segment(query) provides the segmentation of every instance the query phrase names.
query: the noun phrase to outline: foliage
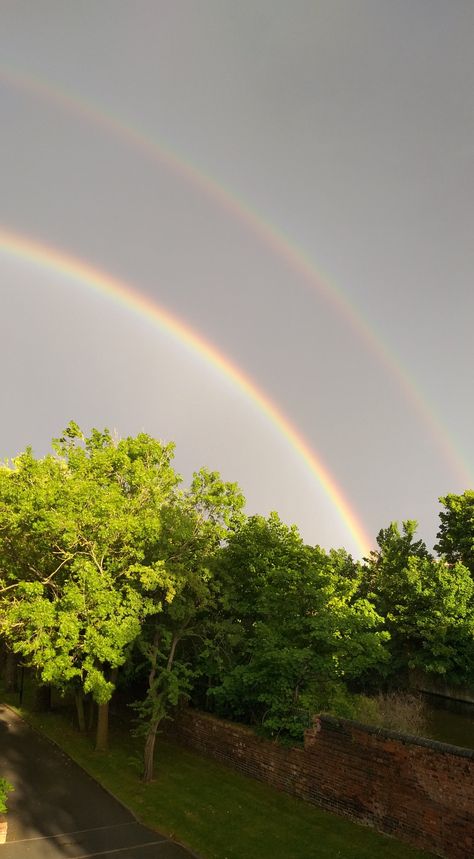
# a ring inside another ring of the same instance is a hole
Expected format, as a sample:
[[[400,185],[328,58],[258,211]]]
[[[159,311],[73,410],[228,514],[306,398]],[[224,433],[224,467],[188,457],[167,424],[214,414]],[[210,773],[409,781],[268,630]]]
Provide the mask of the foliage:
[[[387,585],[388,580],[396,581],[399,572],[405,568],[410,558],[413,557],[425,559],[431,557],[424,542],[416,539],[417,522],[411,520],[407,520],[402,523],[402,531],[397,522],[392,522],[388,527],[380,530],[376,538],[378,549],[371,552],[370,556],[363,564],[360,591],[374,602],[384,617],[391,606],[391,595]]]
[[[4,778],[0,777],[0,814],[5,814],[7,811],[7,798],[10,791],[14,790],[13,785],[9,781]]]
[[[190,490],[175,494],[163,511],[161,532],[153,549],[154,555],[163,561],[176,586],[173,600],[165,606],[159,617],[153,618],[143,625],[139,643],[140,650],[146,659],[149,667],[147,691],[144,699],[134,704],[146,736],[144,766],[144,780],[150,780],[153,773],[153,752],[156,733],[163,718],[167,717],[168,711],[187,696],[198,673],[189,642],[202,640],[209,615],[214,606],[214,592],[210,563],[222,540],[243,520],[242,513],[244,498],[237,485],[224,482],[217,473],[203,469],[194,475]]]
[[[108,431],[94,431],[87,439],[73,422],[54,444],[54,454],[35,461],[30,450],[15,460],[11,469],[2,469],[0,482],[2,527],[0,532],[1,586],[2,615],[0,629],[16,653],[41,672],[42,680],[63,688],[74,681],[100,704],[108,700],[113,690],[107,671],[124,663],[129,645],[138,637],[144,617],[156,612],[175,595],[173,582],[161,561],[147,562],[147,549],[160,527],[160,508],[178,481],[170,463],[174,449],[144,435],[115,442]]]
[[[438,542],[435,548],[449,563],[461,563],[470,570],[471,574],[474,578],[474,491],[465,491],[462,495],[449,494],[439,499],[445,509],[440,514],[441,524],[437,535]]]
[[[379,551],[373,554],[364,572],[366,589],[368,581],[373,590],[367,594],[378,612],[385,617],[385,625],[390,634],[391,666],[392,675],[400,679],[401,674],[416,668],[443,675],[449,675],[453,682],[474,682],[474,584],[467,569],[460,563],[452,565],[443,560],[436,560],[430,556],[422,542],[414,540],[416,523],[404,522],[402,534],[395,523],[378,534]]]
[[[144,778],[152,778],[155,738],[162,722],[183,700],[258,727],[273,736],[297,740],[318,709],[352,718],[361,702],[353,693],[401,687],[414,668],[442,676],[452,683],[474,683],[474,581],[473,576],[474,492],[445,496],[437,547],[442,557],[436,560],[416,534],[416,522],[392,523],[377,534],[377,549],[359,564],[343,549],[327,551],[305,544],[296,527],[283,524],[277,515],[245,517],[243,496],[237,484],[223,481],[218,473],[202,468],[184,490],[172,464],[174,447],[142,434],[117,441],[107,430],[93,430],[87,437],[72,421],[47,456],[37,460],[30,449],[0,468],[0,634],[8,647],[37,672],[42,681],[75,695],[80,720],[85,724],[82,696],[88,693],[99,705],[101,718],[115,687],[117,668],[122,668],[122,688],[129,702],[139,695],[136,708],[145,739]]]
[[[214,646],[210,645],[203,654],[203,671],[211,681],[207,692],[221,715],[261,725],[266,732],[300,737],[313,712],[322,709],[347,709],[344,683],[385,658],[383,643],[386,635],[379,630],[380,619],[368,601],[357,596],[357,569],[345,552],[326,552],[304,544],[296,528],[284,525],[275,513],[267,519],[254,516],[229,538],[228,545],[222,548],[216,566],[216,576],[220,583],[220,613],[214,625]]]

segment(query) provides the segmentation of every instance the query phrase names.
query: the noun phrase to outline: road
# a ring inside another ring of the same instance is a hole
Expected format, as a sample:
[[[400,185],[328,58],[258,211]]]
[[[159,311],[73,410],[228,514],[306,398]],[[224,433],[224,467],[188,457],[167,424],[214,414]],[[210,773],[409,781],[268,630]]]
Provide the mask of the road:
[[[100,786],[55,745],[32,729],[8,707],[0,705],[0,774],[13,783],[15,789],[9,798],[8,829],[7,842],[0,846],[0,859],[81,859],[106,857],[112,859],[196,859],[195,855],[180,845],[138,823],[130,812]]]

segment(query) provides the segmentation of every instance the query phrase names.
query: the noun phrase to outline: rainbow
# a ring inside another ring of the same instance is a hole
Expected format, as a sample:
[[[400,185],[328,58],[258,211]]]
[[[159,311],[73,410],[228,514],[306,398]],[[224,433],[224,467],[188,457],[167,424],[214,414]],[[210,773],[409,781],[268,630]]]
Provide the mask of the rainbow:
[[[177,317],[127,283],[58,250],[7,230],[0,228],[0,251],[12,257],[27,261],[43,269],[56,271],[79,284],[101,293],[152,322],[198,354],[227,378],[251,400],[287,440],[317,479],[334,506],[361,553],[366,556],[370,551],[371,543],[355,513],[350,507],[337,483],[319,457],[313,452],[304,438],[281,411],[256,384],[215,347]]]
[[[323,296],[361,339],[367,348],[394,379],[414,411],[427,427],[431,436],[457,476],[466,486],[473,478],[469,467],[457,451],[445,427],[400,361],[335,284],[314,268],[314,264],[305,252],[280,232],[278,228],[249,207],[244,201],[162,143],[155,142],[145,133],[131,126],[102,108],[47,82],[17,72],[5,67],[0,67],[0,80],[10,87],[55,104],[61,109],[79,116],[119,138],[123,142],[163,165],[173,173],[205,195],[242,223],[294,271],[300,276],[302,282]]]

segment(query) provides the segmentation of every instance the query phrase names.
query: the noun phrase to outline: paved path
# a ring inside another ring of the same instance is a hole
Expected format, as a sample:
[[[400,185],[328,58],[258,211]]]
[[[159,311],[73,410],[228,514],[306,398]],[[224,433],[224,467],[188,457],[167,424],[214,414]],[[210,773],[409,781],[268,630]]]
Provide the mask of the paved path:
[[[9,708],[0,705],[0,774],[14,783],[15,791],[10,794],[9,803],[7,843],[0,846],[0,859],[85,859],[89,857],[109,859],[192,859],[192,853],[161,835],[137,823],[132,814],[113,798],[56,746],[33,730]]]

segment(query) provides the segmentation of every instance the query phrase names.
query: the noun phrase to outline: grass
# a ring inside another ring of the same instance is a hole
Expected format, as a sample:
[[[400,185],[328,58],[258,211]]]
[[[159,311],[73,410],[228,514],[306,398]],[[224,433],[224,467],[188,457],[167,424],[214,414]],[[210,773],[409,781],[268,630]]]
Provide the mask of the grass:
[[[146,787],[139,780],[141,744],[123,728],[111,727],[110,752],[99,754],[94,751],[91,737],[79,734],[73,727],[71,715],[65,710],[41,714],[33,712],[27,702],[19,712],[35,728],[53,740],[79,764],[132,810],[142,822],[189,847],[204,859],[340,859],[419,859],[427,855],[369,829],[328,813],[235,772],[229,768],[163,739],[159,741],[156,756],[156,780]],[[15,706],[17,696],[3,694],[5,702]]]

